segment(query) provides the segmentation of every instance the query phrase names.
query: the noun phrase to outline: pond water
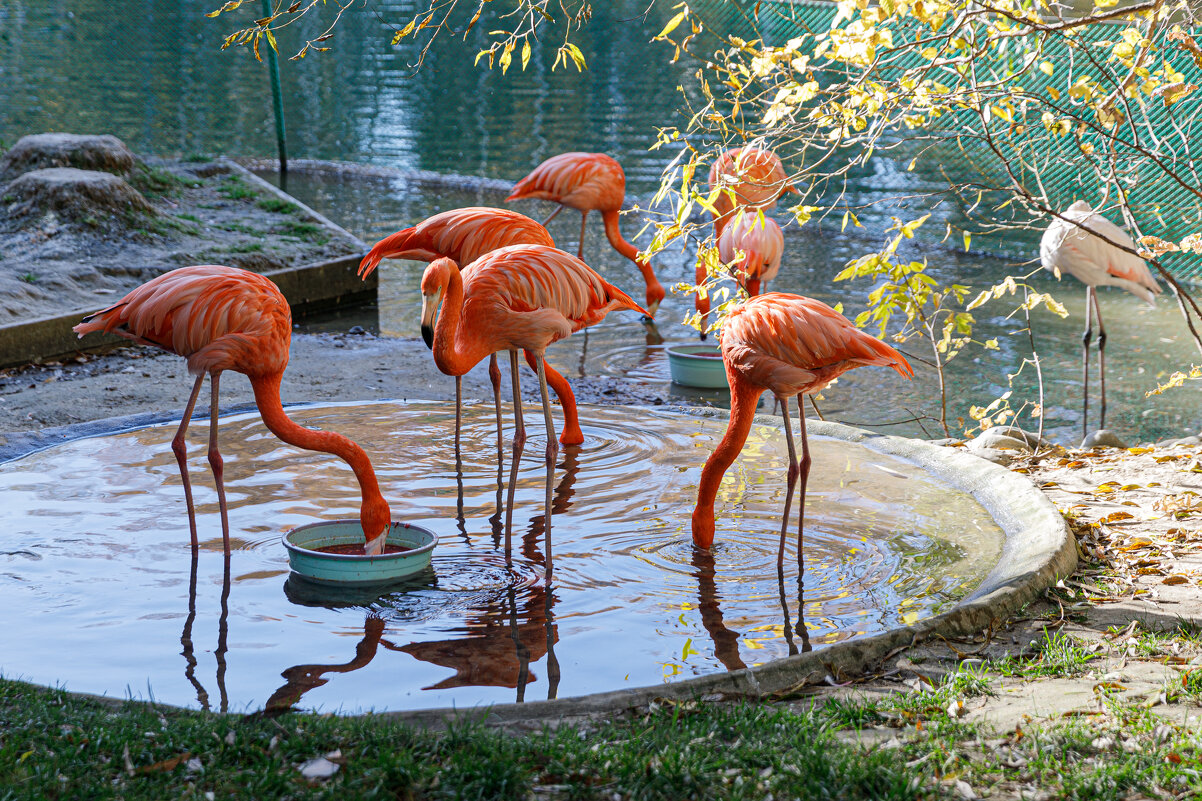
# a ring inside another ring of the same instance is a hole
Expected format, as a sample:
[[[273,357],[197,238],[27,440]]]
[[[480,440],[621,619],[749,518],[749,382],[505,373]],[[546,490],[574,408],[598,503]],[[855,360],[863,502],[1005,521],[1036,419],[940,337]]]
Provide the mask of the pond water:
[[[392,47],[389,23],[406,18],[422,5],[415,0],[380,0],[367,11],[356,5],[342,18],[330,52],[282,64],[289,149],[293,158],[331,159],[386,168],[489,179],[432,184],[397,178],[342,180],[294,173],[287,189],[369,241],[444,209],[471,203],[500,204],[506,187],[550,155],[569,150],[605,151],[619,158],[627,173],[629,201],[647,203],[672,152],[651,149],[658,126],[677,123],[689,61],[669,65],[665,46],[649,42],[673,11],[671,6],[628,0],[599,4],[578,39],[589,60],[589,71],[552,70],[554,36],[535,49],[528,69],[507,74],[473,67],[474,54],[484,43],[482,28],[464,42],[448,37],[435,44],[421,73],[409,69],[418,54],[410,44]],[[244,50],[219,51],[222,36],[236,26],[238,16],[203,17],[217,5],[209,0],[144,0],[135,21],[103,0],[0,4],[0,142],[10,144],[23,134],[48,130],[115,133],[140,153],[178,157],[201,155],[274,156],[275,142],[266,69]],[[1198,358],[1170,298],[1149,309],[1121,290],[1102,289],[1101,301],[1108,324],[1109,426],[1134,443],[1197,432],[1202,423],[1196,392],[1185,390],[1145,399],[1158,380]],[[849,203],[880,202],[875,212],[862,214],[867,233],[787,226],[785,264],[775,289],[801,292],[858,311],[870,286],[830,282],[847,260],[876,248],[895,201],[938,178],[878,157],[848,180]],[[1036,286],[1055,292],[1073,314],[1067,321],[1040,312],[1035,319],[1044,372],[1047,434],[1059,442],[1080,441],[1080,342],[1085,294],[1081,284],[1038,276]],[[665,398],[716,400],[670,387],[663,357],[638,328],[619,316],[592,331],[583,360],[579,336],[556,348],[552,359],[586,373],[650,385]],[[1030,349],[1018,325],[987,305],[978,311],[980,341],[997,337],[999,351],[971,348],[950,364],[948,378],[952,420],[1002,394]],[[880,394],[872,371],[855,371],[826,394],[831,416],[870,426],[936,411],[938,394],[933,370],[920,364],[914,385]],[[416,335],[418,265],[390,265],[382,271],[381,317],[361,320],[394,335]],[[979,287],[1030,267],[922,242],[909,253],[931,259],[936,276]],[[638,274],[592,231],[586,244],[586,261],[639,298]],[[658,333],[671,342],[691,336],[678,324],[690,302],[671,294],[661,310]],[[665,283],[692,278],[691,253],[657,256],[656,267]],[[281,51],[295,53],[302,35],[316,36],[322,23],[318,19],[281,33]],[[1014,383],[1014,406],[1039,401],[1030,366]],[[579,223],[567,212],[551,225],[557,240],[573,251]],[[1019,237],[1006,244],[1019,261],[1036,256],[1034,239]],[[639,219],[623,222],[627,237],[645,246]],[[515,207],[543,219],[550,208],[525,202]],[[887,428],[890,432],[923,435],[923,428],[912,424]],[[1026,415],[1019,423],[1034,430],[1039,421]],[[913,343],[907,350],[927,359],[927,351]],[[942,433],[927,420],[930,435]]]
[[[784,491],[784,440],[779,427],[757,426],[719,493],[717,538],[711,558],[697,555],[688,528],[701,463],[725,428],[725,420],[615,407],[581,407],[586,446],[560,455],[552,474],[545,470],[540,414],[526,415],[530,438],[514,476],[514,503],[507,507],[511,467],[508,450],[498,455],[491,407],[467,406],[460,462],[455,461],[453,405],[384,402],[301,407],[289,410],[300,423],[350,434],[371,454],[395,518],[432,528],[440,537],[430,573],[385,593],[321,590],[290,576],[280,535],[299,524],[357,516],[359,492],[350,470],[334,456],[296,450],[271,437],[254,413],[228,417],[220,425],[233,543],[232,559],[223,560],[217,500],[205,457],[206,425],[193,424],[189,439],[201,544],[198,559],[191,559],[184,496],[170,444],[174,423],[66,443],[0,466],[0,631],[4,631],[4,676],[80,691],[147,698],[184,706],[241,712],[278,704],[344,712],[522,701],[649,685],[758,663],[915,621],[964,597],[997,562],[1002,533],[980,505],[899,459],[843,442],[815,436],[806,523],[804,593],[799,611],[795,550],[790,543],[783,577],[774,569]],[[512,551],[505,553],[506,520],[511,517]],[[549,480],[553,508],[543,508]]]

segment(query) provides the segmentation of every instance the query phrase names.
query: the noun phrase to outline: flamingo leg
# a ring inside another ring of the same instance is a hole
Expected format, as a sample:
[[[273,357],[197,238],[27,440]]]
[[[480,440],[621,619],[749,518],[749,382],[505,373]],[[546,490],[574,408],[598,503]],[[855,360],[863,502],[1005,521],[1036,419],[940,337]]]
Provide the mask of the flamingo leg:
[[[507,561],[511,558],[512,521],[516,489],[516,478],[519,464],[524,444],[524,433],[520,442],[515,436],[512,454],[510,474],[508,479],[505,512],[504,549]],[[498,488],[498,500],[500,495],[500,488]]]
[[[540,389],[547,435],[546,459],[549,464],[553,463],[558,449],[558,445],[550,408],[549,393],[546,372],[545,358],[540,355],[537,359],[537,371],[540,385]],[[547,506],[550,507],[551,489],[549,482],[547,488]]]
[[[583,255],[583,249],[585,234],[585,229],[588,211],[586,210],[582,210],[582,219],[577,257],[582,259]]]
[[[455,431],[455,443],[456,453],[458,454],[460,449],[462,410],[462,376],[455,376],[456,396]]]
[[[1099,330],[1097,339],[1098,355],[1098,366],[1100,393],[1099,416],[1099,428],[1105,429],[1106,405],[1105,364],[1104,350],[1107,337],[1097,297],[1096,288],[1093,288],[1092,297],[1093,312],[1097,320]]]
[[[549,223],[563,210],[564,206],[562,205],[557,205],[556,209],[541,223],[545,227]]]
[[[700,330],[699,337],[703,342],[707,337],[708,315],[710,307],[710,302],[708,296],[703,297],[699,292],[695,298],[695,306],[700,315]],[[704,263],[698,262],[695,268],[695,284],[699,286],[707,280],[708,273]]]
[[[564,417],[564,428],[559,440],[560,444],[567,446],[581,445],[584,439],[579,423],[578,414],[574,393],[566,379],[543,359],[541,363],[544,367],[547,382],[560,401]],[[540,363],[530,351],[526,349],[525,356],[527,362],[534,371],[539,371]]]
[[[785,430],[789,462],[788,466],[786,491],[780,540],[778,550],[778,569],[783,570],[783,566],[786,538],[790,522],[790,512],[794,490],[798,477],[798,465],[794,440],[792,431],[788,397],[777,398],[782,406],[784,430]]]
[[[190,480],[186,462],[187,457],[185,435],[192,416],[205,374],[201,373],[197,378],[183,414],[180,426],[172,442],[171,446],[176,458],[180,471],[185,494],[190,528],[192,549],[195,553],[198,548],[198,539],[196,519]]]
[[[1094,290],[1093,286],[1088,286],[1086,296],[1086,327],[1082,336],[1083,352],[1082,384],[1083,388],[1083,412],[1082,417],[1083,437],[1088,436],[1089,431],[1088,422],[1088,408],[1089,404],[1088,397],[1088,363],[1089,359],[1088,354],[1089,345],[1092,337],[1092,299]]]
[[[489,370],[489,376],[493,389],[496,415],[498,450],[501,451],[503,447],[503,424],[501,406],[501,375],[495,351],[490,357]]]
[[[799,512],[797,554],[799,575],[798,576],[799,588],[802,584],[804,573],[803,533],[804,529],[804,511],[808,480],[812,459],[809,451],[806,421],[803,403],[798,402],[799,428],[801,437],[802,453],[799,465]]]
[[[513,446],[514,450],[520,451],[524,447],[526,436],[523,413],[521,403],[520,381],[517,350],[510,350],[511,371],[514,409],[516,424]]]
[[[223,537],[223,549],[228,560],[230,552],[230,532],[228,518],[228,510],[224,484],[224,461],[218,449],[218,425],[219,411],[218,392],[220,373],[215,371],[211,376],[211,392],[208,460],[212,469],[218,495]]]

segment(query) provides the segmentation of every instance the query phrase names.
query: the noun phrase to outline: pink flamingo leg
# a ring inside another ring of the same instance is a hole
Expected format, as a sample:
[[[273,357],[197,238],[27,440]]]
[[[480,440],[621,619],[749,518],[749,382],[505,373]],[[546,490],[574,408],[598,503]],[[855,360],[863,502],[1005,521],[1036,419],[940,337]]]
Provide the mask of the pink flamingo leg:
[[[549,364],[545,362],[545,358],[540,362],[534,354],[527,350],[525,354],[526,360],[530,367],[537,372],[541,367],[545,370],[546,380],[548,384],[554,391],[560,401],[564,418],[564,429],[559,440],[560,444],[567,446],[581,445],[584,441],[583,434],[579,424],[578,412],[575,398],[570,386],[565,378]],[[588,328],[584,332],[587,345]]]
[[[223,477],[223,459],[218,449],[218,422],[219,412],[218,391],[220,372],[213,372],[211,376],[211,387],[210,422],[208,460],[213,471],[219,502],[220,513],[222,524],[224,552],[228,560],[230,552],[230,532],[228,520],[228,510]]]
[[[582,259],[584,241],[585,237],[585,230],[588,211],[586,210],[582,210],[582,216],[581,229],[577,257]]]
[[[176,458],[180,471],[185,494],[190,528],[192,548],[194,552],[198,549],[198,534],[190,479],[186,462],[187,455],[185,435],[194,410],[204,377],[202,372],[197,378],[193,389],[185,408],[179,428],[172,442],[171,446]]]
[[[778,553],[778,569],[783,569],[783,564],[786,538],[790,521],[790,512],[794,490],[798,478],[799,468],[791,425],[791,418],[788,397],[778,398],[782,408],[783,421],[787,444],[789,461],[787,475],[787,483]],[[801,504],[804,505],[804,489]]]
[[[1098,363],[1100,396],[1099,415],[1099,429],[1105,429],[1106,403],[1105,374],[1105,363],[1104,350],[1107,337],[1097,298],[1096,288],[1091,287],[1090,291],[1094,314],[1097,320],[1099,332],[1097,341],[1098,349]]]
[[[549,393],[545,367],[545,358],[540,354],[537,358],[537,370],[539,381],[547,436],[546,459],[549,464],[553,464],[558,448],[555,431],[550,408]],[[547,486],[547,507],[550,507],[550,482]]]
[[[498,447],[498,451],[501,451],[503,447],[503,424],[501,406],[501,375],[495,351],[490,357],[489,370],[489,376],[493,389],[495,405],[497,434]]]
[[[799,513],[797,554],[799,574],[798,578],[799,584],[803,581],[804,569],[803,536],[804,526],[804,510],[809,473],[812,461],[808,446],[807,428],[803,402],[799,402],[799,428],[801,436],[802,454],[799,466],[800,470],[799,475],[800,488],[799,493]]]
[[[1089,432],[1088,421],[1089,396],[1088,387],[1088,377],[1089,373],[1088,364],[1088,350],[1092,335],[1092,317],[1094,288],[1087,285],[1086,302],[1086,327],[1082,337],[1083,347],[1083,369],[1082,374],[1083,396],[1083,412],[1082,417],[1083,437],[1088,436]]]
[[[518,368],[518,360],[517,349],[510,351],[513,397],[513,401],[516,424],[513,446],[515,450],[523,450],[526,438],[523,413],[521,403],[520,380]]]

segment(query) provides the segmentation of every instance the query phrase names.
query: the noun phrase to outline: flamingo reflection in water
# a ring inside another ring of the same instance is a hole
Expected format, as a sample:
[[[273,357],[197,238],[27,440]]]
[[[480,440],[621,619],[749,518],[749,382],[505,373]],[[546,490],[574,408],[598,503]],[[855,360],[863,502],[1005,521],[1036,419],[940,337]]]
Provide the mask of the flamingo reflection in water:
[[[210,712],[211,706],[208,692],[196,676],[196,670],[199,664],[195,656],[195,648],[192,637],[192,631],[197,615],[198,550],[192,550],[189,586],[188,611],[181,635],[181,653],[185,661],[185,677],[196,691],[199,707]],[[220,614],[218,620],[218,642],[214,655],[216,663],[216,681],[220,700],[217,711],[224,713],[228,711],[228,695],[225,683],[227,669],[229,600],[231,585],[231,569],[230,554],[227,550],[224,555],[223,583],[220,598]]]

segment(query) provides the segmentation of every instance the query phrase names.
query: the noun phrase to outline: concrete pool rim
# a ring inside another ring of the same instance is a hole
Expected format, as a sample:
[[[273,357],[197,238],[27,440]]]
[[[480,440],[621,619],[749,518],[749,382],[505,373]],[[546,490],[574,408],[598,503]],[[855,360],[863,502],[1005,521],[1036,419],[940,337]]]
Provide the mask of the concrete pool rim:
[[[848,677],[869,672],[890,653],[937,636],[952,637],[979,632],[1023,607],[1076,568],[1076,545],[1061,514],[1029,479],[959,449],[933,445],[924,441],[870,432],[837,423],[807,421],[808,433],[856,444],[909,461],[930,475],[975,498],[1001,527],[1006,537],[998,563],[971,594],[946,611],[884,633],[847,640],[824,648],[747,668],[661,684],[555,699],[472,707],[370,712],[371,716],[428,728],[441,728],[454,719],[479,721],[490,725],[521,726],[588,721],[623,713],[661,699],[684,701],[700,699],[760,699],[824,680],[826,676]],[[34,432],[0,435],[0,464],[73,440],[106,435],[179,419],[182,410],[123,416]],[[719,419],[729,416],[725,409],[673,406],[632,408]],[[71,694],[112,704],[128,703],[123,699],[85,693]],[[757,414],[756,425],[780,427],[780,417]],[[255,411],[253,404],[223,409],[223,416]],[[291,408],[317,407],[343,404],[305,403]],[[382,399],[362,403],[387,403]]]

